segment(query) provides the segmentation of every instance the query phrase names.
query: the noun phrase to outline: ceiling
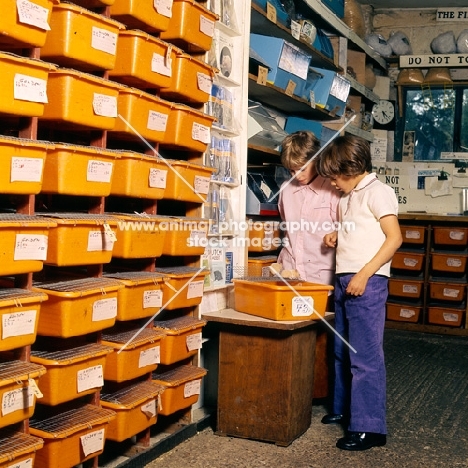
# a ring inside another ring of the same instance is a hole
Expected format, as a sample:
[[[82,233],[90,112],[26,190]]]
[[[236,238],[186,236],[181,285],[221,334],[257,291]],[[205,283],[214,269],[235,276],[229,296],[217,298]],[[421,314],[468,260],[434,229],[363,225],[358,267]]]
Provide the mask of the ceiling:
[[[383,8],[415,8],[419,9],[424,8],[435,8],[456,7],[460,7],[468,8],[467,0],[358,0],[360,4],[371,5],[376,9]]]

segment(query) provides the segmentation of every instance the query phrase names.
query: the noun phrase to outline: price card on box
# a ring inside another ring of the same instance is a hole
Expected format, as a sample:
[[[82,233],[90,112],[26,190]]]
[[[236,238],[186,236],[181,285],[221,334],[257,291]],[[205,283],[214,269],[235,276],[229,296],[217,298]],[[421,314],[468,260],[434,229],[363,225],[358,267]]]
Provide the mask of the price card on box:
[[[18,73],[14,77],[14,99],[42,103],[48,103],[46,87],[47,83],[46,80]]]
[[[159,54],[153,53],[151,64],[151,71],[158,74],[170,77],[172,76],[172,61],[171,59]]]
[[[168,118],[168,114],[163,113],[150,110],[148,115],[147,128],[150,130],[158,131],[162,132],[166,131]]]
[[[150,168],[149,175],[149,187],[154,188],[156,188],[165,189],[167,184],[167,170],[163,170],[154,168]]]
[[[21,181],[22,182],[41,182],[42,178],[43,170],[44,160],[40,158],[16,157],[12,157],[11,162],[11,166],[10,181],[13,182]]]
[[[35,327],[37,314],[37,310],[28,310],[20,312],[7,314],[2,314],[2,339],[17,336],[22,336],[32,334],[35,332]]]
[[[118,116],[117,109],[117,97],[103,94],[99,93],[94,93],[93,98],[93,109],[95,114],[101,116],[114,118]]]
[[[97,231],[93,230],[88,233],[88,239],[87,250],[88,252],[97,251],[112,251],[114,242],[114,240],[111,235],[107,232],[103,231]]]
[[[141,410],[147,417],[151,418],[155,416],[156,416],[157,412],[156,399],[153,399],[141,406]]]
[[[110,183],[113,169],[113,163],[95,160],[89,160],[87,167],[87,182],[95,182]]]
[[[193,381],[187,382],[184,386],[184,398],[187,398],[194,395],[198,395],[200,394],[201,386],[201,379],[198,379]]]
[[[186,343],[188,351],[192,351],[194,350],[201,349],[202,347],[202,334],[201,332],[199,333],[191,334],[186,337]]]
[[[5,392],[2,397],[2,416],[5,416],[16,411],[21,410],[27,409],[32,407],[34,403],[34,391],[31,387],[27,386],[27,387],[18,388],[8,392]]]
[[[85,457],[93,453],[99,452],[104,449],[105,435],[104,429],[100,429],[100,430],[89,433],[80,437],[81,444]]]
[[[143,292],[143,307],[144,309],[148,308],[152,308],[161,307],[162,305],[163,295],[161,290],[148,290]]]
[[[212,77],[208,75],[203,73],[197,72],[197,81],[198,89],[208,94],[211,94],[211,91],[213,82]]]
[[[192,139],[207,144],[210,142],[210,130],[207,126],[194,122],[192,126]]]
[[[93,303],[92,321],[98,321],[111,319],[117,317],[117,298],[116,297],[103,299],[98,300]]]
[[[153,5],[157,12],[163,16],[171,18],[172,16],[172,12],[173,0],[154,0],[154,1]]]
[[[50,25],[46,22],[49,14],[49,9],[42,7],[42,6],[28,0],[16,0],[16,3],[19,21],[20,23],[32,25],[44,30],[50,30]]]
[[[210,178],[201,176],[195,176],[194,181],[194,188],[196,193],[204,194],[208,194],[210,185]]]
[[[189,299],[203,296],[204,280],[200,280],[202,281],[193,281],[188,285],[187,290],[187,299]]]
[[[112,32],[102,28],[92,26],[91,46],[92,48],[108,53],[112,55],[116,55],[117,39],[118,35]]]
[[[200,17],[200,24],[199,28],[200,32],[201,32],[207,36],[212,37],[214,36],[215,24],[212,20],[202,15]]]
[[[48,239],[47,235],[31,234],[16,234],[14,254],[14,260],[46,260],[47,255]]]
[[[292,298],[292,316],[299,317],[309,316],[313,313],[314,301],[311,296],[305,296],[297,297],[297,296]]]
[[[156,346],[149,349],[141,351],[139,357],[139,362],[138,367],[140,368],[155,364],[160,363],[160,346]]]
[[[103,369],[102,365],[98,365],[77,371],[77,392],[80,393],[95,388],[102,387],[104,383],[103,374]]]

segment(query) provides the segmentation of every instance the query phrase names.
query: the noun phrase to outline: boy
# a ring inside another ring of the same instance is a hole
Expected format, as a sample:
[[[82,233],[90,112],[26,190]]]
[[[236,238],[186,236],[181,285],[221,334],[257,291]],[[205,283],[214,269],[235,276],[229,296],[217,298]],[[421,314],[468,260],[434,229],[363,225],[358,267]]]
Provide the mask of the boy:
[[[348,135],[338,137],[325,149],[317,163],[317,171],[321,176],[329,178],[333,186],[342,193],[338,209],[341,229],[325,235],[324,242],[327,247],[336,249],[335,314],[335,329],[351,346],[335,338],[335,380],[333,412],[323,417],[322,424],[349,422],[349,433],[337,441],[336,447],[346,450],[365,450],[375,446],[386,445],[386,375],[383,351],[383,336],[385,321],[385,305],[387,298],[391,259],[403,241],[397,217],[398,203],[393,189],[378,180],[372,169],[369,143],[361,138]]]

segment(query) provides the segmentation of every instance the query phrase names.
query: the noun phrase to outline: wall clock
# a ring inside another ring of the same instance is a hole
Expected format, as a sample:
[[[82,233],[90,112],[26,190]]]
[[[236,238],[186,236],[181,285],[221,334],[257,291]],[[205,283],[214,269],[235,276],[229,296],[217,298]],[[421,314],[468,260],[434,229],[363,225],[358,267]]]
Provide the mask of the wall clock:
[[[395,106],[393,102],[386,100],[380,100],[379,102],[374,104],[372,108],[372,115],[374,119],[374,128],[390,129],[394,129],[395,113]]]

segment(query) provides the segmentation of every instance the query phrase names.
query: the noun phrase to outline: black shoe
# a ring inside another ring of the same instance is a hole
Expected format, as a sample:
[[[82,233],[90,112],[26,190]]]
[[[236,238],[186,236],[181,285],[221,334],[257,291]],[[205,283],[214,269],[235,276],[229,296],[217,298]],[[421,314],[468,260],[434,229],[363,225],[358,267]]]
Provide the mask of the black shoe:
[[[382,446],[386,445],[386,435],[377,433],[367,432],[350,432],[347,436],[339,439],[336,444],[337,447],[344,450],[356,451],[360,451],[369,449],[373,447]]]
[[[344,422],[344,416],[341,414],[327,414],[321,419],[321,423],[324,424],[340,424]]]

